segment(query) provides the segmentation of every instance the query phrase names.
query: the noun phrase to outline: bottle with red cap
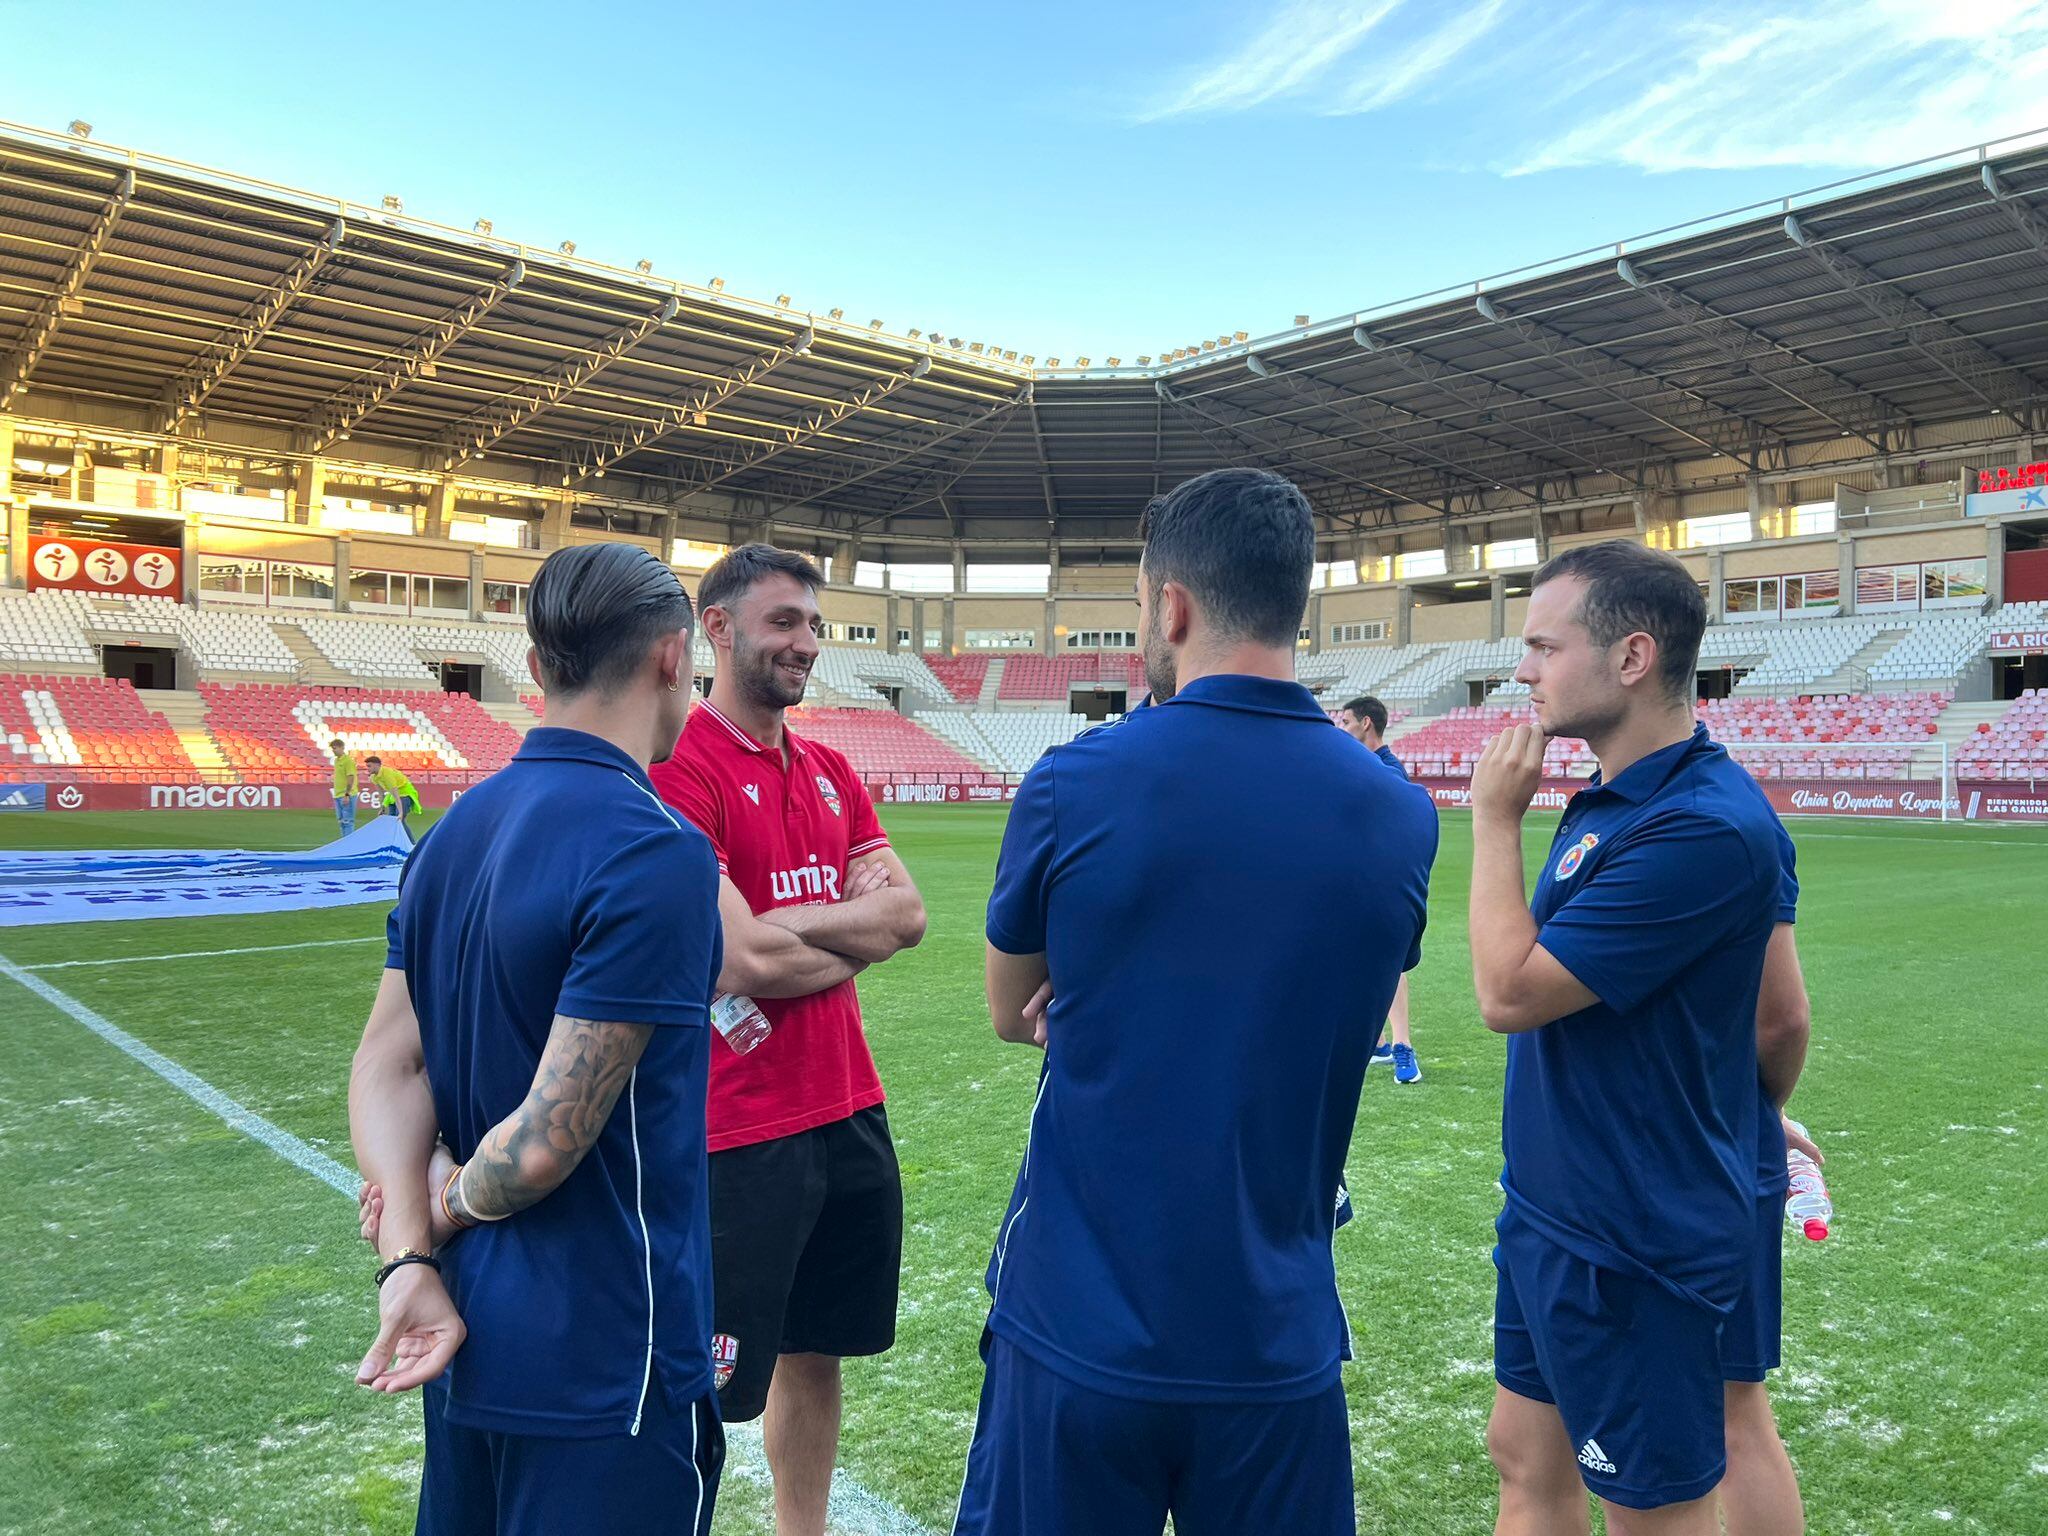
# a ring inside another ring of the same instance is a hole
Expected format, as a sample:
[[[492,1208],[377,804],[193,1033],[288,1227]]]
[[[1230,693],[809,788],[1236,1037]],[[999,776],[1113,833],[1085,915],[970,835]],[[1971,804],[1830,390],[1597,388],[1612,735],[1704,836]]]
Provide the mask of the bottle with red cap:
[[[1810,1240],[1818,1242],[1828,1238],[1833,1214],[1832,1202],[1820,1169],[1813,1159],[1796,1147],[1788,1147],[1787,1155],[1789,1179],[1785,1210],[1788,1222]],[[1804,1138],[1807,1130],[1796,1122],[1787,1122]]]

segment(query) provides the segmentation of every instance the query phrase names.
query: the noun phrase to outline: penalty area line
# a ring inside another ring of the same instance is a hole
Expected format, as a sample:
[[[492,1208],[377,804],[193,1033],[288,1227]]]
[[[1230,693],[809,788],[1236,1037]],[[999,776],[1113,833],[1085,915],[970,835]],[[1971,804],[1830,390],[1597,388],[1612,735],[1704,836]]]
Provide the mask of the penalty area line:
[[[27,969],[0,954],[0,975],[25,989],[145,1067],[229,1125],[354,1202],[360,1185],[358,1173],[258,1114]],[[834,1536],[936,1536],[930,1529],[903,1510],[865,1488],[842,1471],[834,1471],[828,1518]],[[728,1443],[736,1469],[756,1483],[769,1478],[768,1464],[758,1433],[742,1433],[753,1426],[735,1426]]]

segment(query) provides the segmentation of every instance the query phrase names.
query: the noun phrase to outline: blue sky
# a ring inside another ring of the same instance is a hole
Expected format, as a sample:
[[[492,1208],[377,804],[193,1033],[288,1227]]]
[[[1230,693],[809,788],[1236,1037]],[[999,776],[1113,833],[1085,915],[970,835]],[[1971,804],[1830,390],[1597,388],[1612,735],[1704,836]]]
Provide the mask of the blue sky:
[[[1713,6],[1561,0],[1307,0],[915,5],[384,3],[308,8],[0,0],[0,118],[55,128],[82,116],[100,138],[366,202],[399,193],[408,212],[463,226],[488,215],[499,234],[545,246],[572,237],[583,254],[771,298],[1064,359],[1153,353],[1239,330],[1274,332],[1302,312],[1323,319],[1814,184],[2048,123],[2048,0],[1721,0]]]

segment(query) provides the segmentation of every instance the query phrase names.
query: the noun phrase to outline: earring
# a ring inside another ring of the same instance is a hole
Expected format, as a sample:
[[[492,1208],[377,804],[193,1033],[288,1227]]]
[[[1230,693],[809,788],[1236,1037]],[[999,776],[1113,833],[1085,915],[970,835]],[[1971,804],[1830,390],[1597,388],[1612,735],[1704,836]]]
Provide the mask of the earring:
[[[670,680],[667,684],[667,690],[672,693],[680,691],[680,678]]]

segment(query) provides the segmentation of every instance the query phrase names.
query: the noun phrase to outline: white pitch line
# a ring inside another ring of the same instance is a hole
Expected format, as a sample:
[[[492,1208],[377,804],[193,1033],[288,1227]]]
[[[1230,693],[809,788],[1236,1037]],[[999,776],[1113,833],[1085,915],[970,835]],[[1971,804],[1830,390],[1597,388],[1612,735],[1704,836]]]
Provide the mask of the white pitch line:
[[[2048,850],[2048,840],[2018,840],[1968,836],[1952,839],[1939,836],[1894,836],[1885,834],[1807,831],[1789,828],[1796,842],[1811,839],[1884,841],[1896,846],[1918,844],[1965,850],[1985,846],[2021,847]]]
[[[86,967],[244,955],[385,942],[385,936],[380,934],[355,938],[301,942],[153,955],[123,956],[33,964],[22,967],[25,971],[40,972],[55,969]]]
[[[217,1117],[354,1202],[361,1182],[358,1174],[291,1133],[275,1125],[25,968],[0,955],[0,975],[19,984],[167,1081]],[[836,1536],[937,1536],[907,1512],[870,1491],[843,1471],[835,1471],[828,1515]],[[750,1426],[733,1426],[728,1438],[729,1464],[757,1483],[771,1478],[758,1432]]]

